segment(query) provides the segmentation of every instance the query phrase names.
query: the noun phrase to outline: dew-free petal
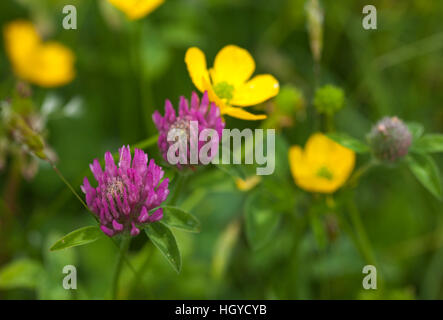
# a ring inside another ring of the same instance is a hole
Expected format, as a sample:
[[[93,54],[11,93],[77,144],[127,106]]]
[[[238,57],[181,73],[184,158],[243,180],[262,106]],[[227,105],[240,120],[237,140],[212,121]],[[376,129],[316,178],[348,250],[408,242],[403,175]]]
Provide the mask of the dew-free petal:
[[[266,74],[264,75],[258,75],[251,79],[251,80],[240,86],[235,88],[234,94],[232,100],[230,101],[232,105],[241,106],[246,106],[255,105],[263,102],[277,95],[279,91],[279,84],[277,80],[271,75]]]
[[[223,114],[231,116],[239,119],[248,120],[262,120],[267,118],[267,116],[265,115],[259,115],[253,114],[244,110],[240,108],[231,107],[227,107],[223,109]]]
[[[203,92],[204,90],[203,80],[209,82],[209,75],[207,67],[205,55],[199,48],[195,47],[190,47],[187,51],[185,55],[185,62],[187,66],[188,71],[192,81],[199,91]]]
[[[218,52],[214,61],[213,71],[211,74],[213,83],[225,82],[231,85],[236,86],[240,85],[247,81],[252,75],[255,69],[255,61],[248,51],[235,45],[227,45]]]

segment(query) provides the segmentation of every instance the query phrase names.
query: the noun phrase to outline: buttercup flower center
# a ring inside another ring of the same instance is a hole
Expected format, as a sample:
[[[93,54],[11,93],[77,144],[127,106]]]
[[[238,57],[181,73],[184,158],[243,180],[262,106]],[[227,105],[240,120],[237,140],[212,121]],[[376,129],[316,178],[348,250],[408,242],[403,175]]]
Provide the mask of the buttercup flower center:
[[[229,102],[233,97],[234,86],[233,86],[226,82],[221,82],[219,83],[218,83],[214,86],[214,90],[218,97],[222,99],[226,99]]]
[[[317,172],[317,176],[328,180],[332,180],[333,179],[333,175],[332,173],[327,167],[323,166]]]

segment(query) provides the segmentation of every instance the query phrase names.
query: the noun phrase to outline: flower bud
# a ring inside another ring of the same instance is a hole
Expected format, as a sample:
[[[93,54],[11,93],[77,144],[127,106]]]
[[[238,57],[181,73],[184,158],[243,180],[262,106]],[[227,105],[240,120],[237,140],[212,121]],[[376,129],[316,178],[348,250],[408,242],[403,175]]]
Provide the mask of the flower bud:
[[[9,119],[9,125],[15,140],[26,146],[29,150],[29,151],[33,153],[38,157],[43,160],[49,159],[45,153],[45,146],[44,141],[41,135],[33,130],[19,114],[12,112]]]
[[[384,117],[375,124],[368,135],[368,141],[376,158],[383,161],[394,162],[398,159],[404,157],[407,153],[412,141],[412,135],[408,128],[404,123],[404,122],[397,117]]]
[[[319,113],[323,113],[327,114],[332,115],[342,108],[344,104],[344,93],[342,89],[338,87],[331,85],[326,85],[316,90],[313,104]]]
[[[274,100],[279,112],[280,111],[285,114],[290,115],[294,114],[294,113],[305,109],[305,100],[302,92],[297,87],[290,85],[286,85],[281,88],[279,93]]]

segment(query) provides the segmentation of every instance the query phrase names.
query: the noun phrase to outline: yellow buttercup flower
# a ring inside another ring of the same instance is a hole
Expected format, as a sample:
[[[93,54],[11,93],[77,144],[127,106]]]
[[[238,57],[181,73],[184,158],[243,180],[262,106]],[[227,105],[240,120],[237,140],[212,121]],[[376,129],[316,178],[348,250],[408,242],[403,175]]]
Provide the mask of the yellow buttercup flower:
[[[202,92],[208,91],[209,99],[217,104],[222,114],[245,120],[258,120],[265,119],[267,115],[256,115],[239,108],[232,106],[244,107],[258,104],[277,95],[279,91],[279,82],[270,74],[258,75],[250,79],[255,69],[255,62],[250,53],[246,50],[234,45],[228,45],[219,51],[215,58],[213,68],[208,70],[204,53],[199,48],[193,47],[188,49],[185,56],[185,60],[189,74],[195,86]]]
[[[154,10],[164,2],[164,0],[108,0],[109,4],[110,3],[123,12],[124,12],[129,19],[134,20],[142,18],[150,13]]]
[[[258,184],[261,182],[261,177],[259,176],[253,175],[255,176],[248,177],[245,179],[237,178],[235,181],[236,186],[240,191],[244,191],[244,192],[248,191],[252,189]]]
[[[292,146],[289,151],[289,161],[292,174],[297,185],[306,191],[322,193],[333,193],[346,182],[354,167],[355,163],[355,153],[351,150],[342,146],[320,133],[315,133],[308,139],[304,151],[298,146]]]
[[[6,51],[11,62],[15,73],[19,78],[44,87],[53,87],[63,85],[72,81],[75,75],[73,64],[75,59],[71,50],[61,44],[52,41],[43,43],[33,24],[24,20],[16,20],[5,26],[3,31]]]

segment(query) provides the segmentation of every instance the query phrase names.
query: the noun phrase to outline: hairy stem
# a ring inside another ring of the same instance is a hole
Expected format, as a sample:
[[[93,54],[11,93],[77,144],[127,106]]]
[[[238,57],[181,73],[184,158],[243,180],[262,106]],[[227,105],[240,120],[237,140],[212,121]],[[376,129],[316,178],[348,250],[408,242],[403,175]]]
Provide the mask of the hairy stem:
[[[376,161],[373,159],[372,159],[367,162],[367,163],[363,165],[358,169],[354,172],[354,173],[349,179],[347,183],[347,186],[354,187],[352,186],[356,186],[360,178],[368,171],[373,167],[376,165]]]
[[[57,174],[60,178],[71,191],[87,210],[89,211],[89,209],[85,202],[83,200],[75,190],[72,186],[67,180],[53,162],[51,165],[53,169]]]
[[[128,297],[131,297],[132,293],[140,286],[140,287],[144,284],[142,283],[143,277],[143,272],[148,266],[151,261],[151,258],[154,251],[154,247],[151,242],[147,242],[145,246],[144,251],[145,256],[143,261],[140,267],[138,268],[136,277],[133,280],[130,286]]]
[[[133,148],[145,149],[152,146],[156,144],[158,140],[158,134],[155,135],[150,137],[133,145]]]
[[[354,239],[358,241],[356,244],[360,250],[366,262],[372,265],[376,265],[375,255],[366,232],[358,209],[353,200],[347,201],[347,206],[350,218],[357,237]]]
[[[124,235],[124,236],[121,243],[120,251],[118,259],[116,268],[114,274],[113,280],[112,295],[112,299],[117,299],[118,293],[118,284],[120,276],[122,269],[124,258],[127,254],[130,245],[131,237],[130,235]]]

